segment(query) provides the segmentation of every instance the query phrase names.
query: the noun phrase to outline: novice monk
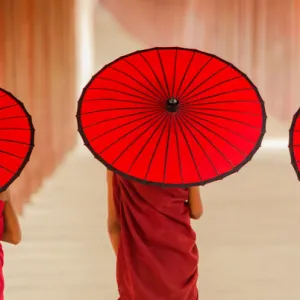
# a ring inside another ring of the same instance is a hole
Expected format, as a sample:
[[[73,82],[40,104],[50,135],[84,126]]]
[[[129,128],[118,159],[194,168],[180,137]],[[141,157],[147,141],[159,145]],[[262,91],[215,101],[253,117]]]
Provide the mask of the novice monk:
[[[17,215],[16,214],[11,202],[11,198],[10,194],[8,190],[4,192],[0,193],[0,229],[1,241],[16,245],[20,242],[21,238],[21,231]],[[4,256],[2,246],[0,243],[0,300],[4,300],[4,279],[3,274]]]
[[[198,252],[196,244],[196,236],[190,224],[190,218],[199,219],[203,211],[202,204],[198,187],[192,187],[188,189],[176,188],[166,188],[138,183],[124,178],[107,170],[108,200],[108,229],[112,245],[117,257],[117,281],[121,300],[198,300],[197,284],[198,270]]]

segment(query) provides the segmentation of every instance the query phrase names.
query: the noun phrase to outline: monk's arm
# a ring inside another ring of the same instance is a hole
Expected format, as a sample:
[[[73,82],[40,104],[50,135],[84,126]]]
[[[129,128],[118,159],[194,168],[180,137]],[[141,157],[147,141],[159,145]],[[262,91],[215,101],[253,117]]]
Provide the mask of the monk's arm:
[[[190,212],[190,217],[193,219],[198,219],[202,216],[203,212],[203,207],[201,198],[200,194],[200,190],[199,187],[191,187],[188,189],[189,195],[188,204]]]
[[[120,226],[115,206],[113,195],[113,172],[107,170],[107,183],[108,203],[108,219],[107,221],[108,231],[111,243],[115,253],[117,255],[119,245],[120,235]]]

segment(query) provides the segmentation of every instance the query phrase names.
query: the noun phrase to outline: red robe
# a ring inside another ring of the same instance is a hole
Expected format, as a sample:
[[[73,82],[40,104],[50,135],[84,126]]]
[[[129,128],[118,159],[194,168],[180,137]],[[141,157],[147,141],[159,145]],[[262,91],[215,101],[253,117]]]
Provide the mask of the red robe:
[[[186,202],[188,198],[188,190],[178,188],[166,188],[146,185],[125,179],[115,173],[113,182],[114,188],[114,200],[121,227],[120,242],[117,259],[117,281],[121,300],[198,300],[197,282],[198,272],[198,252],[196,244],[196,236],[190,225],[189,211]]]

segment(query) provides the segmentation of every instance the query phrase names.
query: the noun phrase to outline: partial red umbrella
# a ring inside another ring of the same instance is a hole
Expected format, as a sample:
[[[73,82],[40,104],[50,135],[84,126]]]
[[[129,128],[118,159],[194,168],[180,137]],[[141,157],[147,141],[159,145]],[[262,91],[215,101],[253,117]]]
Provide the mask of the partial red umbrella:
[[[34,146],[34,129],[30,115],[26,110],[23,104],[10,93],[0,88],[0,192],[6,190],[11,183],[18,177],[28,162]]]
[[[86,146],[106,167],[126,177],[145,183],[172,186],[185,187],[204,184],[221,179],[237,171],[251,159],[261,144],[265,131],[266,115],[263,101],[257,89],[247,76],[231,64],[214,55],[195,50],[173,47],[168,48],[154,48],[135,52],[122,57],[107,65],[92,78],[83,91],[78,104],[77,118],[79,131]]]
[[[289,133],[289,147],[291,159],[291,162],[297,175],[299,181],[300,179],[300,107],[293,118]]]

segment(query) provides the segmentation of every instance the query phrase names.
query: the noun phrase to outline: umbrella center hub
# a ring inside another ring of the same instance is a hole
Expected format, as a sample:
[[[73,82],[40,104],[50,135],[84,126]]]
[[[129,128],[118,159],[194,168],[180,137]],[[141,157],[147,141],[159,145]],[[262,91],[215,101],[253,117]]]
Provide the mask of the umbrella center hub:
[[[178,108],[179,101],[175,98],[171,98],[167,100],[167,110],[170,112],[176,112]]]

